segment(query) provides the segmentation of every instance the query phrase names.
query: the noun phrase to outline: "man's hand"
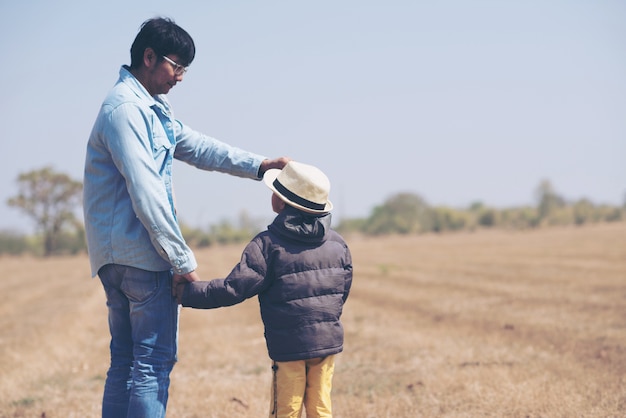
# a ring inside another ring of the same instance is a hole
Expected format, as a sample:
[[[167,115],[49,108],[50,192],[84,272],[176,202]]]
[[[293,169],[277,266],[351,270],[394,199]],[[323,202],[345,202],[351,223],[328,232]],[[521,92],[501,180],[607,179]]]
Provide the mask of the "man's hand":
[[[182,300],[184,293],[185,287],[188,282],[181,282],[174,285],[173,286],[173,291],[174,295],[176,298],[179,305],[182,305]]]
[[[281,169],[292,159],[288,157],[280,157],[273,159],[266,159],[262,161],[258,171],[258,178],[262,178],[265,172],[269,169]]]
[[[172,295],[177,298],[179,305],[181,302],[185,285],[186,283],[195,281],[200,280],[199,275],[194,271],[188,273],[180,275],[181,274],[173,274],[172,281]]]

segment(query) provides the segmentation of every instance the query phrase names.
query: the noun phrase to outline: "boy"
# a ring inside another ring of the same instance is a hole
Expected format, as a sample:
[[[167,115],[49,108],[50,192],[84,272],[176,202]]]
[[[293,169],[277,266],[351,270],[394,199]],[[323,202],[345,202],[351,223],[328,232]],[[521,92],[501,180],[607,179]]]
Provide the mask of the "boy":
[[[304,405],[308,417],[331,417],[331,390],[335,355],[343,350],[343,330],[340,317],[352,283],[352,262],[350,250],[342,237],[330,228],[332,204],[328,199],[330,184],[328,178],[316,167],[290,160],[282,170],[270,169],[264,174],[264,182],[273,192],[271,200],[273,210],[277,215],[266,231],[259,233],[246,247],[239,262],[225,279],[177,284],[178,301],[185,307],[212,308],[237,304],[253,296],[258,296],[268,352],[272,360],[273,380],[271,394],[270,417],[300,417]]]

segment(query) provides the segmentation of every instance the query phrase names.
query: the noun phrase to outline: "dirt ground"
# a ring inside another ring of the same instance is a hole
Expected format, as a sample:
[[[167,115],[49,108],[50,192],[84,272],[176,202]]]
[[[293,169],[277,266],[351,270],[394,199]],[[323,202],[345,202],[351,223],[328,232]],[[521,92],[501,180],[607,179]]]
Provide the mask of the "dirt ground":
[[[346,332],[345,351],[338,357],[333,392],[335,418],[431,417],[626,417],[626,222],[580,227],[555,228],[527,231],[484,231],[453,234],[374,238],[346,237],[354,258],[354,286],[343,317]],[[104,293],[98,279],[91,279],[86,255],[56,258],[0,257],[2,303],[0,307],[0,418],[29,417],[99,417],[104,379],[108,363],[108,333]],[[256,298],[236,306],[214,310],[181,310],[179,361],[172,374],[168,417],[266,417],[269,405],[270,364],[265,347]],[[238,260],[243,245],[206,248],[195,253],[200,264],[198,272],[205,279],[224,276]]]

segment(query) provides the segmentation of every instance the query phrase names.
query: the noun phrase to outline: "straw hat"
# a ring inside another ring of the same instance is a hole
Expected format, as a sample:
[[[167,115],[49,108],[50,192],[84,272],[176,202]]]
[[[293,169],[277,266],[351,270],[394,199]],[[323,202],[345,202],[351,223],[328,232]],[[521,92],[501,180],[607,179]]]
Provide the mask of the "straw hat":
[[[294,161],[289,161],[282,170],[278,169],[270,169],[265,172],[263,180],[267,186],[285,202],[290,205],[305,212],[316,214],[323,214],[331,211],[333,207],[332,203],[328,200],[328,196],[330,189],[330,182],[326,175],[316,167],[306,164]]]

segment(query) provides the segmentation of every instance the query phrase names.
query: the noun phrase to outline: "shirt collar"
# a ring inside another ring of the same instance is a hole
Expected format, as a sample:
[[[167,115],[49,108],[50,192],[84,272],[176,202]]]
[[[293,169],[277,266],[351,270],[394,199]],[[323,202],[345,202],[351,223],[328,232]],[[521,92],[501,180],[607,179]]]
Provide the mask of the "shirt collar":
[[[169,103],[164,95],[151,96],[146,89],[130,71],[130,67],[124,65],[120,67],[119,75],[120,81],[127,85],[137,96],[137,97],[145,102],[148,107],[152,107],[157,106],[161,111],[167,115],[171,115],[171,111]]]

